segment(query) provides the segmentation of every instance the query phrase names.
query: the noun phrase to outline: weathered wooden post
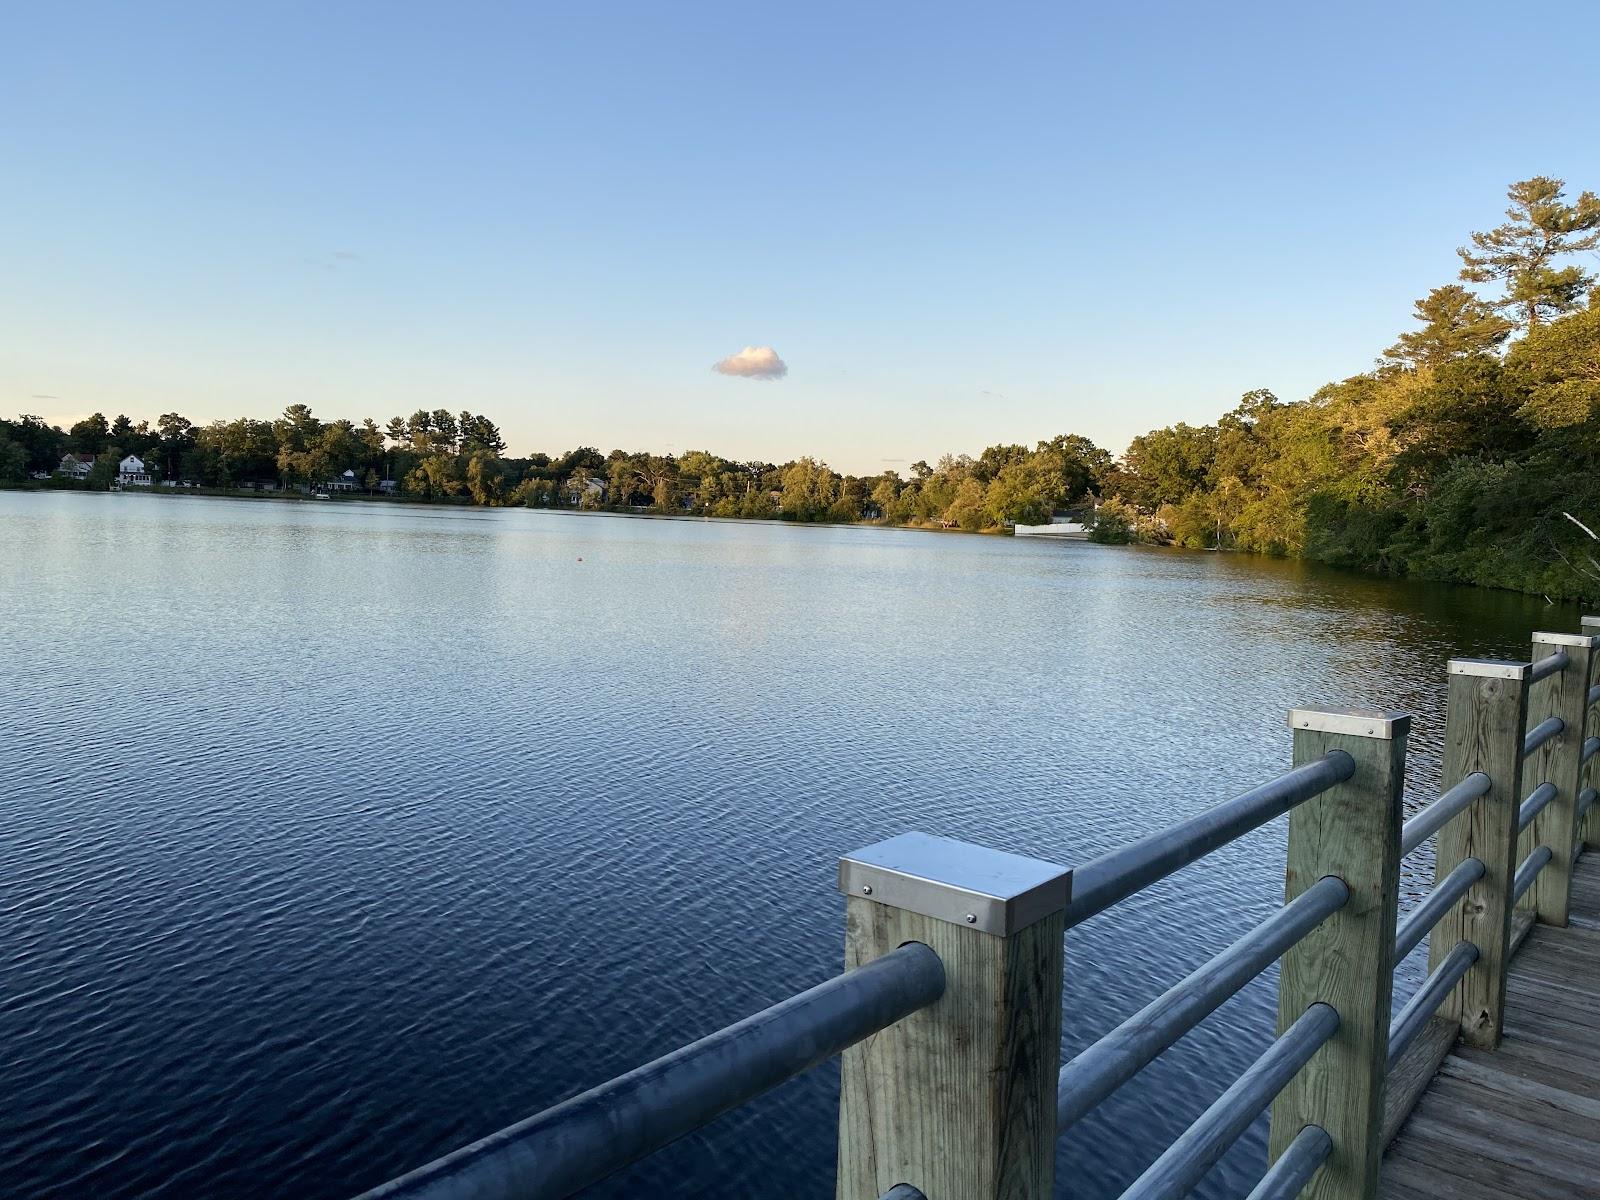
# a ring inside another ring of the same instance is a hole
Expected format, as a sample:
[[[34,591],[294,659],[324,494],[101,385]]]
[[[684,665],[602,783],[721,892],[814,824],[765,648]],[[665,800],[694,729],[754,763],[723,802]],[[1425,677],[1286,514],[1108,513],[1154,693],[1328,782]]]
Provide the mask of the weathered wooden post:
[[[1461,940],[1479,947],[1479,957],[1438,1013],[1459,1022],[1462,1038],[1471,1044],[1492,1049],[1502,1036],[1513,907],[1510,891],[1518,862],[1518,816],[1523,794],[1522,749],[1527,720],[1530,665],[1525,663],[1453,658],[1449,670],[1442,785],[1447,790],[1476,772],[1488,777],[1488,791],[1436,834],[1435,883],[1442,881],[1464,860],[1475,857],[1484,864],[1485,874],[1437,924],[1429,937],[1430,975]]]
[[[1296,766],[1340,750],[1356,761],[1352,778],[1295,808],[1290,816],[1285,900],[1291,900],[1324,876],[1339,876],[1350,889],[1349,902],[1282,958],[1278,1026],[1280,1035],[1315,1002],[1330,1004],[1340,1015],[1339,1029],[1276,1098],[1271,1116],[1270,1153],[1274,1161],[1306,1126],[1317,1125],[1331,1136],[1333,1150],[1301,1196],[1316,1200],[1368,1200],[1375,1195],[1382,1144],[1383,1109],[1397,916],[1404,761],[1410,717],[1402,713],[1347,709],[1302,708],[1290,712]]]
[[[1547,781],[1556,789],[1555,797],[1537,814],[1522,845],[1529,849],[1544,845],[1552,850],[1552,860],[1541,870],[1525,898],[1542,923],[1564,927],[1568,924],[1578,794],[1582,772],[1582,746],[1587,735],[1588,691],[1594,680],[1595,652],[1600,636],[1537,632],[1532,637],[1533,663],[1564,651],[1570,659],[1566,668],[1531,684],[1528,719],[1533,726],[1553,717],[1563,720],[1563,730],[1540,746],[1524,763],[1523,778],[1529,789]]]
[[[914,832],[866,848],[842,859],[839,886],[846,895],[846,968],[853,968],[912,940],[931,946],[945,963],[947,983],[942,999],[843,1053],[837,1195],[840,1200],[875,1200],[898,1184],[911,1184],[932,1200],[1049,1200],[1053,1183],[1056,1099],[1060,1046],[1065,908],[1070,897],[1071,871],[1059,865]]]
[[[1580,819],[1577,840],[1579,849],[1600,849],[1600,803],[1595,803],[1589,810],[1586,817]],[[1600,789],[1600,754],[1586,763],[1581,780],[1582,787]],[[1600,616],[1585,616],[1581,618],[1581,631],[1590,635],[1600,635]],[[1592,703],[1589,712],[1589,723],[1591,730],[1600,727],[1600,720],[1596,719]]]

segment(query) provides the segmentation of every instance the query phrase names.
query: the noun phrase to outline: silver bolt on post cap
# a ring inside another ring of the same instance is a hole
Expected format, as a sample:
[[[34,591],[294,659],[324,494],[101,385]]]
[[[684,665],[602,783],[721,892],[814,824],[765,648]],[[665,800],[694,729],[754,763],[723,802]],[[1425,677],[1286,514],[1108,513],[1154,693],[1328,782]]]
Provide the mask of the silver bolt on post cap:
[[[1403,737],[1409,732],[1411,717],[1405,712],[1358,708],[1335,708],[1309,707],[1290,710],[1288,724],[1293,729],[1392,740]]]
[[[840,862],[839,887],[846,895],[871,897],[871,901],[1004,937],[1065,908],[1070,897],[1072,871],[1061,865],[914,831],[899,835],[844,856]]]
[[[1448,668],[1449,674],[1462,676],[1519,680],[1526,679],[1532,670],[1531,664],[1519,661],[1461,658],[1449,659]]]
[[[1531,641],[1536,644],[1550,645],[1586,649],[1593,648],[1600,640],[1595,634],[1573,634],[1545,631],[1532,633]],[[1591,618],[1583,618],[1586,627]]]

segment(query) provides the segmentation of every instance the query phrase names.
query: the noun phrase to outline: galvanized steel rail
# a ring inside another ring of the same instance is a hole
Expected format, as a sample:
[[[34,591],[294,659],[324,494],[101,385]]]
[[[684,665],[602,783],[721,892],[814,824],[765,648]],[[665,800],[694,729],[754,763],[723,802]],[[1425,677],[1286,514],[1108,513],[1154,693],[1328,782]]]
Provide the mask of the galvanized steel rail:
[[[1444,879],[1440,880],[1426,898],[1399,926],[1396,939],[1395,960],[1403,959],[1422,942],[1448,911],[1457,905],[1475,883],[1482,879],[1486,872],[1485,863],[1473,856],[1456,865]]]
[[[1122,1194],[1122,1200],[1172,1200],[1187,1195],[1321,1047],[1339,1030],[1340,1016],[1329,1004],[1312,1005],[1239,1079]]]
[[[1075,871],[1073,895],[1066,914],[1069,928],[1091,918],[1124,899],[1294,808],[1299,804],[1350,778],[1356,768],[1352,757],[1337,750],[1316,762],[1307,764],[1176,825],[1085,864]]]
[[[1269,1169],[1258,1184],[1249,1194],[1246,1200],[1295,1200],[1332,1152],[1333,1144],[1331,1136],[1318,1125],[1305,1126]]]
[[[947,985],[943,963],[929,947],[913,943],[816,986],[711,1035],[420,1168],[366,1194],[361,1200],[557,1200],[592,1184],[835,1055],[842,1050],[938,1000]]]
[[[1543,721],[1528,731],[1524,739],[1522,753],[1525,758],[1531,755],[1541,747],[1564,731],[1565,723],[1561,717],[1552,717]]]
[[[1480,955],[1479,949],[1475,944],[1463,941],[1454,946],[1442,963],[1410,999],[1391,1025],[1388,1059],[1389,1067],[1394,1066]]]
[[[1474,802],[1487,794],[1492,786],[1489,776],[1481,772],[1473,772],[1447,790],[1402,827],[1401,854],[1406,856],[1418,849],[1431,837]]]
[[[1519,808],[1517,828],[1519,832],[1525,831],[1545,808],[1560,794],[1553,783],[1543,782],[1528,795]]]
[[[1531,852],[1517,868],[1511,893],[1514,901],[1519,901],[1532,886],[1539,873],[1552,861],[1553,853],[1550,847],[1541,845]]]
[[[1341,879],[1323,878],[1243,938],[1226,949],[1069,1061],[1061,1070],[1058,1083],[1057,1133],[1064,1133],[1195,1026],[1349,901],[1349,889]]]
[[[1533,663],[1529,677],[1531,682],[1535,683],[1565,670],[1571,660],[1567,650],[1560,650]]]

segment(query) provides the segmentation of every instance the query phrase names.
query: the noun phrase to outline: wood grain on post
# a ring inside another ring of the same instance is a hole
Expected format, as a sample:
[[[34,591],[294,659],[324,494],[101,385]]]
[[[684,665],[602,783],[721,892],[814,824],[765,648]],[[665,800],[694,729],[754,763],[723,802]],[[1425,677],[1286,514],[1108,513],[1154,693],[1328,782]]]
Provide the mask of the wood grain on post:
[[[1274,1161],[1305,1126],[1315,1124],[1331,1135],[1333,1151],[1301,1195],[1309,1200],[1368,1200],[1375,1194],[1382,1146],[1383,1111],[1397,914],[1404,760],[1410,718],[1406,714],[1342,709],[1298,709],[1290,712],[1296,766],[1340,750],[1356,760],[1353,777],[1294,809],[1290,815],[1286,899],[1290,901],[1325,875],[1341,877],[1350,889],[1350,902],[1284,956],[1281,967],[1278,1024],[1280,1035],[1315,1002],[1328,1003],[1340,1014],[1339,1030],[1282,1091],[1271,1109],[1270,1156]]]
[[[1070,895],[1071,871],[1056,865],[920,834],[907,834],[847,856],[841,864],[841,888],[846,894],[846,969],[855,967],[913,940],[934,948],[946,967],[947,985],[942,999],[844,1052],[842,1061],[837,1200],[875,1200],[898,1184],[912,1184],[926,1196],[984,1200],[1050,1200],[1053,1184],[1062,1004],[1065,908]]]
[[[1518,862],[1518,813],[1523,796],[1522,745],[1527,724],[1530,664],[1458,658],[1450,661],[1442,781],[1446,790],[1475,772],[1488,776],[1490,790],[1436,834],[1435,885],[1467,858],[1475,857],[1484,863],[1485,874],[1429,934],[1429,971],[1431,975],[1458,942],[1467,941],[1479,946],[1479,958],[1440,1010],[1440,1015],[1459,1021],[1461,1036],[1470,1044],[1493,1049],[1503,1034],[1512,915],[1511,888]]]
[[[1576,839],[1576,851],[1600,848],[1600,802],[1592,807],[1584,820],[1580,821]],[[1583,788],[1600,788],[1600,754],[1585,765],[1580,782]],[[1600,635],[1600,616],[1584,616],[1581,620],[1581,632],[1590,635]],[[1591,731],[1600,728],[1600,722],[1592,705],[1589,712],[1588,724]]]
[[[1552,859],[1540,872],[1524,899],[1542,924],[1565,927],[1568,923],[1578,794],[1582,772],[1582,746],[1587,734],[1588,692],[1594,680],[1595,653],[1600,637],[1543,632],[1532,635],[1533,662],[1565,650],[1570,660],[1566,668],[1530,686],[1528,721],[1533,726],[1553,716],[1565,722],[1562,732],[1546,742],[1524,762],[1523,779],[1526,791],[1548,781],[1557,789],[1554,799],[1539,813],[1521,841],[1523,855],[1542,845],[1552,850]]]

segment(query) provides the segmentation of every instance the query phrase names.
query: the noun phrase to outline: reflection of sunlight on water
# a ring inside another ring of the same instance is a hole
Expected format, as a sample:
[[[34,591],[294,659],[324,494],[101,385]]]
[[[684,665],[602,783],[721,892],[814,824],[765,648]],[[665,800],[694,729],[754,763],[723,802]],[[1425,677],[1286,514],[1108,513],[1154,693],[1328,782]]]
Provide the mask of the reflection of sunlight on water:
[[[8,837],[0,854],[1,953],[20,1001],[0,1005],[14,1104],[0,1111],[0,1149],[18,1193],[344,1197],[836,971],[843,939],[832,874],[839,852],[912,827],[1077,863],[1272,777],[1289,765],[1288,708],[1307,703],[1363,704],[1414,712],[1408,809],[1436,795],[1446,657],[1524,655],[1532,627],[1574,628],[1578,614],[1521,596],[1397,582],[1279,560],[914,533],[367,505],[0,493],[0,654],[17,669],[0,702],[0,795],[8,797]],[[1271,912],[1282,899],[1281,821],[1073,931],[1068,944],[1066,1051],[1078,1049]],[[1270,977],[1244,991],[1067,1138],[1060,1163],[1085,1198],[1115,1195],[1269,1040],[1275,1011]],[[836,1075],[811,1074],[594,1191],[597,1196],[822,1194],[831,1180]],[[1214,1171],[1201,1195],[1241,1194],[1260,1167],[1259,1128]],[[1430,886],[1432,864],[1417,854],[1403,880],[1412,902]],[[1416,960],[1402,969],[1397,1001],[1421,978]]]

